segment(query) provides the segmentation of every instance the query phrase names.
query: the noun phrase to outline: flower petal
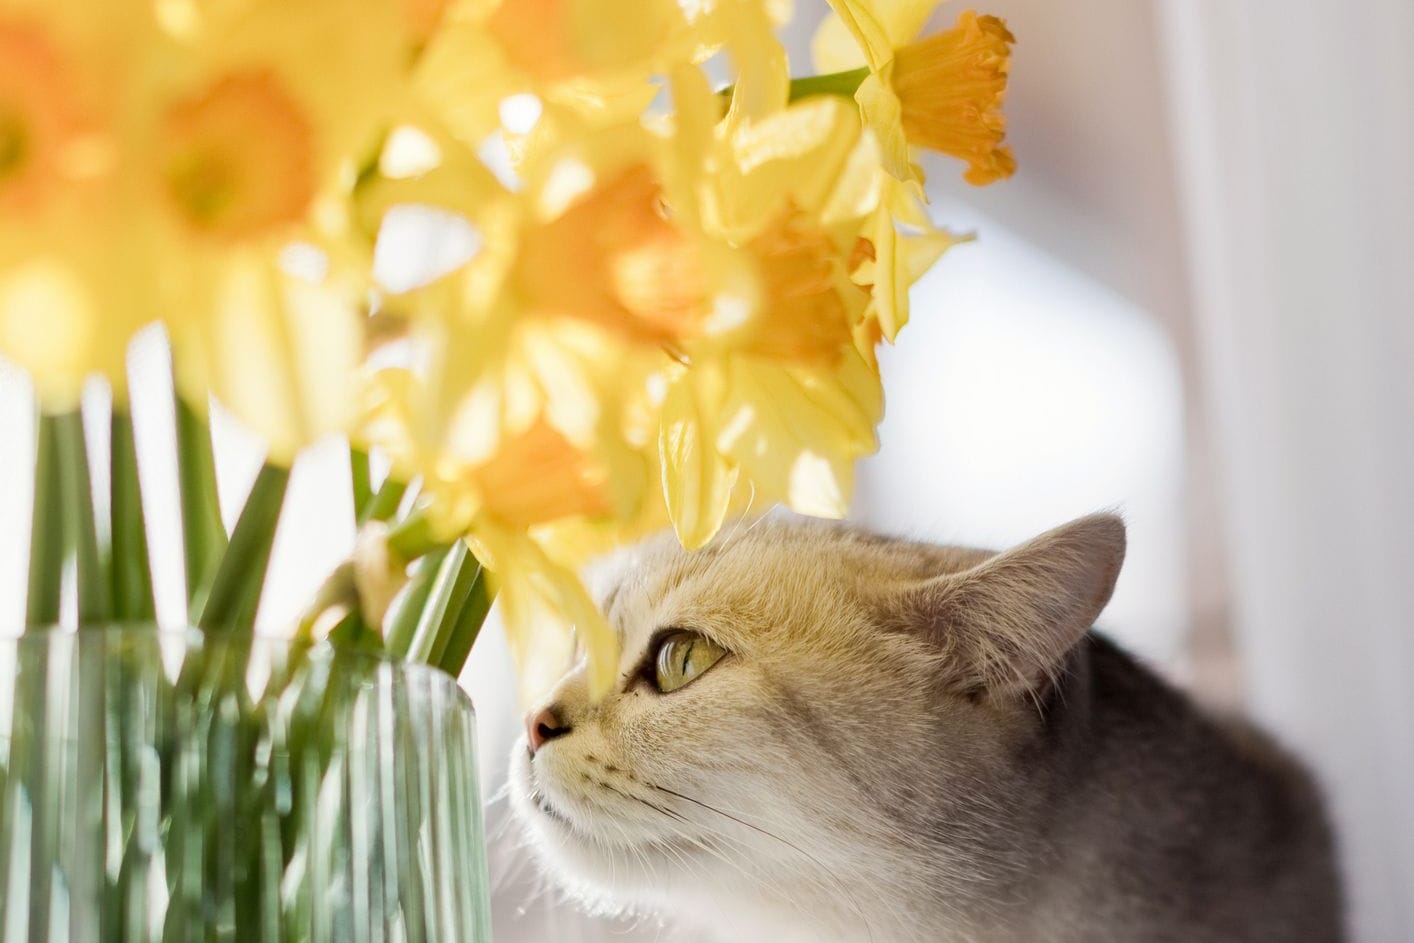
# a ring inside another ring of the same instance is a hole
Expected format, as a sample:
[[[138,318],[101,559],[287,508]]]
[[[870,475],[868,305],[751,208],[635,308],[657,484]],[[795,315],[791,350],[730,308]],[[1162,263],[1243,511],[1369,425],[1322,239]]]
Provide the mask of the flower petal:
[[[896,180],[921,181],[921,173],[909,158],[909,141],[901,125],[902,103],[885,75],[871,74],[861,83],[855,97],[865,121],[878,137],[884,167]]]
[[[717,444],[720,451],[740,464],[744,473],[770,498],[782,498],[799,513],[838,518],[846,514],[852,489],[854,461],[877,447],[873,429],[882,412],[882,393],[877,376],[852,347],[837,369],[789,368],[742,359],[731,366],[731,390],[724,406],[724,420]]]
[[[659,444],[661,456],[663,487],[669,514],[680,541],[686,549],[696,549],[706,544],[719,530],[729,509],[737,476],[737,468],[725,460],[716,450],[716,421],[721,412],[723,379],[717,369],[701,368],[680,374],[672,384],[663,405]]]
[[[344,431],[351,419],[357,394],[357,376],[364,354],[363,318],[359,310],[334,292],[285,273],[259,254],[228,258],[221,269],[208,273],[212,292],[208,317],[173,325],[174,360],[184,396],[195,405],[205,403],[207,390],[268,443],[271,460],[288,465],[301,447],[326,434]]]
[[[535,541],[526,536],[492,527],[478,528],[471,541],[473,551],[493,572],[511,650],[520,668],[524,691],[532,695],[545,692],[565,671],[571,662],[576,639],[582,644],[587,657],[590,694],[597,699],[609,690],[616,676],[619,650],[618,635],[603,616],[575,572],[551,559]]]
[[[940,0],[830,0],[830,4],[864,51],[869,66],[876,71],[882,69],[892,58],[895,49],[913,39],[921,30]]]

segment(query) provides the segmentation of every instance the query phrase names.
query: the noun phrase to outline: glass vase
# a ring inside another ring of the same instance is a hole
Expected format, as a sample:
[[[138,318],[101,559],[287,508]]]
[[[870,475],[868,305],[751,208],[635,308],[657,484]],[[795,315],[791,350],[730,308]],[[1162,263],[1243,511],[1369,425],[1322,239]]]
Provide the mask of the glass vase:
[[[126,628],[43,630],[0,642],[0,942],[25,941],[288,941],[490,943],[486,863],[475,761],[475,718],[471,703],[450,677],[431,669],[327,645],[305,647],[280,640]]]

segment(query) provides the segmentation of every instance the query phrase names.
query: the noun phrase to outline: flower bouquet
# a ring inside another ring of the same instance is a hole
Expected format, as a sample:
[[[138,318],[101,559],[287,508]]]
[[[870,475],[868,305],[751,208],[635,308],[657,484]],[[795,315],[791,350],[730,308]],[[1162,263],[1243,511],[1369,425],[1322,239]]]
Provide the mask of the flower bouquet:
[[[818,73],[795,78],[778,36],[791,5],[770,0],[109,0],[0,0],[0,354],[26,371],[35,397],[34,491],[25,633],[0,645],[0,940],[488,939],[471,708],[454,684],[494,598],[527,685],[538,686],[581,648],[602,690],[616,675],[616,637],[576,575],[589,555],[666,525],[690,548],[707,543],[728,517],[782,502],[805,514],[844,513],[855,460],[873,450],[883,403],[876,350],[908,321],[908,288],[958,237],[931,221],[912,148],[931,148],[961,159],[968,183],[987,184],[1014,170],[999,111],[1013,40],[999,20],[965,11],[952,28],[919,37],[935,3],[836,0],[813,45]],[[252,632],[293,460],[305,447],[334,435],[345,441],[358,541],[284,638]],[[268,454],[228,532],[218,503],[209,411],[220,408],[260,436]],[[146,519],[160,500],[179,508],[188,613],[159,630]],[[385,264],[413,218],[456,250],[408,273]],[[146,488],[147,440],[175,441],[177,494]],[[128,365],[133,337],[158,331],[170,352],[170,380]],[[159,430],[146,428],[132,395],[171,387]]]

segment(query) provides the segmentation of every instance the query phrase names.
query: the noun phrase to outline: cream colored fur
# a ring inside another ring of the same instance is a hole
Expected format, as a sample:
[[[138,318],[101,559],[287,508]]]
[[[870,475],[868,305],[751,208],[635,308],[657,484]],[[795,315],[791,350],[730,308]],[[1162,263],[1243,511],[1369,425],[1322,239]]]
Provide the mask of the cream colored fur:
[[[1162,940],[1166,918],[1151,922],[1123,898],[1070,885],[1112,880],[1111,846],[1123,853],[1123,831],[1100,821],[1069,838],[1050,821],[1071,787],[1105,794],[1117,787],[1063,767],[1069,754],[1051,750],[1047,720],[1070,695],[1056,686],[1082,674],[1074,654],[1112,590],[1124,554],[1124,530],[1117,518],[1099,515],[1077,521],[1005,554],[894,541],[819,523],[764,521],[739,528],[702,552],[684,553],[669,534],[622,554],[591,574],[599,599],[622,639],[620,683],[598,704],[586,696],[582,666],[568,674],[546,701],[571,731],[531,753],[522,739],[511,757],[511,797],[538,856],[554,878],[590,909],[666,914],[724,940],[780,943],[954,941]],[[707,634],[731,653],[696,682],[662,695],[637,675],[652,633],[675,625]],[[1288,939],[1232,934],[1211,940]]]

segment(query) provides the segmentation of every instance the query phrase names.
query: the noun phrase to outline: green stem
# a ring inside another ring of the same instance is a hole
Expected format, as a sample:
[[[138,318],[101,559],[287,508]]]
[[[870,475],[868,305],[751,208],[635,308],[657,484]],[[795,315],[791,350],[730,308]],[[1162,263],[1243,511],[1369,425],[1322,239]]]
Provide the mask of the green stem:
[[[55,427],[61,501],[66,543],[75,553],[79,625],[89,625],[106,622],[111,618],[111,607],[107,584],[101,566],[102,552],[99,543],[82,414],[78,409],[57,416]]]
[[[447,628],[446,636],[433,664],[455,678],[459,677],[489,611],[493,598],[484,567],[477,564],[472,584],[457,616]]]
[[[408,661],[434,665],[445,648],[449,624],[454,621],[468,598],[479,568],[474,559],[470,557],[464,542],[457,541],[440,567],[428,601],[423,608],[407,654]]]
[[[283,502],[289,479],[289,470],[266,463],[257,475],[212,582],[210,592],[196,622],[203,629],[219,628],[247,633],[253,628]]]
[[[385,647],[390,654],[399,659],[407,657],[422,614],[426,607],[441,566],[451,548],[447,547],[435,550],[422,557],[389,621],[386,633]]]
[[[31,866],[43,871],[52,865],[41,852],[55,839],[76,850],[76,864],[67,870],[65,890],[75,893],[78,899],[91,899],[103,885],[103,858],[93,837],[103,822],[102,770],[94,750],[79,750],[73,781],[57,774],[60,769],[53,757],[31,795],[36,801],[35,827],[40,836]],[[59,500],[66,548],[74,554],[78,625],[82,627],[106,624],[111,618],[109,588],[104,566],[105,549],[100,544],[83,415],[78,408],[55,417],[55,454],[58,468]],[[77,667],[70,663],[62,681],[49,674],[53,687],[46,689],[52,705],[61,697],[65,712],[76,711],[78,730],[90,732],[103,729],[103,649],[91,644],[81,649]],[[58,902],[55,883],[34,894],[41,901]],[[83,783],[87,789],[75,789],[75,783]],[[48,722],[43,729],[53,734]],[[57,925],[48,930],[58,933]]]
[[[59,621],[64,549],[63,520],[57,493],[59,489],[56,446],[57,417],[42,413],[38,419],[33,486],[33,503],[26,622],[30,626],[51,625]]]
[[[328,638],[331,643],[342,648],[357,648],[375,651],[382,650],[382,637],[370,628],[359,610],[352,610],[344,615],[330,630]]]
[[[372,503],[374,495],[372,490],[369,455],[367,451],[350,444],[349,449],[349,457],[351,482],[355,519],[361,521]]]
[[[483,568],[460,540],[449,548],[435,538],[431,523],[419,508],[388,533],[388,550],[400,560],[423,560],[391,621],[386,636],[386,648],[392,655],[438,667],[455,677],[459,675],[489,610],[493,597]]]
[[[792,78],[789,89],[789,102],[795,102],[808,97],[823,95],[833,95],[852,99],[864,80],[870,76],[870,69],[866,66],[861,68],[817,75]],[[729,85],[717,91],[718,96],[729,102],[735,90],[735,85]]]
[[[387,548],[401,560],[409,562],[418,559],[439,548],[446,546],[445,542],[436,538],[430,521],[422,509],[416,509],[401,522],[389,531],[387,539]]]
[[[856,69],[799,78],[793,78],[790,84],[789,101],[794,102],[807,97],[822,95],[834,95],[849,98],[853,97],[864,80],[870,76],[870,70],[867,66]]]
[[[151,622],[155,620],[155,605],[132,416],[125,409],[114,409],[111,420],[110,488],[111,492],[111,590],[114,620],[124,622]]]
[[[0,852],[0,914],[8,927],[18,923],[22,934],[42,940],[48,932],[50,872],[44,857],[49,819],[41,814],[35,824],[34,806],[51,792],[40,747],[48,722],[47,647],[19,646],[13,695],[14,713],[0,805],[0,826],[6,836],[14,834],[14,813],[22,814],[39,833],[31,843],[10,842]],[[38,416],[33,486],[33,503],[26,615],[27,627],[49,626],[59,622],[65,549],[58,450],[58,417],[42,413]],[[15,879],[14,869],[29,877]],[[17,885],[23,893],[9,893]]]
[[[205,601],[227,545],[227,535],[221,518],[210,429],[206,421],[178,395],[175,399],[175,417],[179,486],[189,617],[194,624],[205,608]]]
[[[396,479],[390,475],[383,483],[360,514],[359,524],[372,520],[385,522],[391,520],[397,512],[409,485]]]

